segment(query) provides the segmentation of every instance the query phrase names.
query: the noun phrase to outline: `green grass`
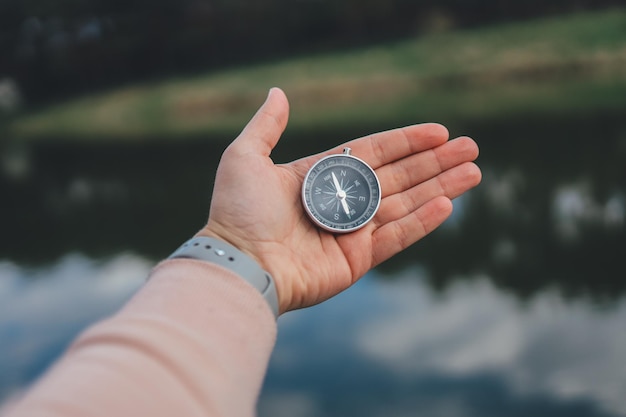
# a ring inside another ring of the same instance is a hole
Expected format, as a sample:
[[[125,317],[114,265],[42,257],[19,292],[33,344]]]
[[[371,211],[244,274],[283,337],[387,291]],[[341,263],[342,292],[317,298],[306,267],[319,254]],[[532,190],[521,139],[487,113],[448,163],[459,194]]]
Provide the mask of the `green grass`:
[[[64,138],[83,140],[98,138],[143,139],[160,138],[179,139],[201,135],[234,134],[241,128],[260,104],[270,87],[279,86],[284,89],[291,102],[290,130],[305,130],[346,126],[362,123],[376,124],[429,121],[446,122],[453,119],[488,119],[520,114],[537,114],[626,109],[626,10],[611,10],[424,36],[396,43],[355,50],[288,60],[215,73],[123,88],[105,93],[81,98],[18,116],[8,124],[9,137],[21,139]]]

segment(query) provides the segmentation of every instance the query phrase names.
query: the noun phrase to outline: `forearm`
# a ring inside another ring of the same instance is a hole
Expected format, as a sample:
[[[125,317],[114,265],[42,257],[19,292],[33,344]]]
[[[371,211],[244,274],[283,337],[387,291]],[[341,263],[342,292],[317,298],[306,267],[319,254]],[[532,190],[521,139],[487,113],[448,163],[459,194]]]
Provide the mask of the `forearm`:
[[[10,416],[62,415],[67,416],[161,416],[184,415],[250,416],[254,414],[257,399],[276,336],[275,320],[267,304],[257,291],[233,273],[205,262],[190,260],[169,260],[157,266],[148,282],[120,312],[111,318],[93,326],[80,336],[64,356],[17,407]]]

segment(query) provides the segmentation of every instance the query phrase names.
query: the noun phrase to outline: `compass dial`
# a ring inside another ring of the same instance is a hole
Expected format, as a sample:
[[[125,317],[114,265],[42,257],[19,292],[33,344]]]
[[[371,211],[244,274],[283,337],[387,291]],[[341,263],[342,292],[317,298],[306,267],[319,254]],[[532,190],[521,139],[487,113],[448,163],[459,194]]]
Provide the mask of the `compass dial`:
[[[345,148],[344,153],[325,157],[312,166],[305,178],[302,190],[302,197],[305,210],[315,224],[326,230],[339,233],[350,232],[362,227],[373,218],[380,204],[381,195],[379,181],[373,169],[363,161],[350,154],[350,148]]]

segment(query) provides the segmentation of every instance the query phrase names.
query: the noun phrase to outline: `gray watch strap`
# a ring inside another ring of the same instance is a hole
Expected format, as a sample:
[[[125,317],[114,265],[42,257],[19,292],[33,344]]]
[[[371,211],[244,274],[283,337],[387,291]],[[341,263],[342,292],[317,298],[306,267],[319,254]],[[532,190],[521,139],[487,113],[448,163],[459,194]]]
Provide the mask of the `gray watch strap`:
[[[208,237],[194,237],[186,242],[175,251],[168,259],[179,258],[189,258],[207,261],[220,265],[236,273],[260,292],[270,306],[273,312],[275,317],[278,317],[278,299],[274,281],[270,274],[262,269],[256,261],[233,246],[221,240]]]

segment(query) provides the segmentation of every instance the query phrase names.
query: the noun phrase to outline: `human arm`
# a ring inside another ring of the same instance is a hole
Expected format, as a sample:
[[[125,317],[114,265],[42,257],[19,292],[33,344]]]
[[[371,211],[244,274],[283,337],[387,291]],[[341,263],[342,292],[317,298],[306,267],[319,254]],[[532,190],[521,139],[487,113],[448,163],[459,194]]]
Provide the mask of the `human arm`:
[[[225,152],[219,165],[208,223],[198,234],[223,239],[248,254],[273,276],[278,290],[280,312],[308,306],[322,301],[349,287],[368,270],[424,236],[444,221],[452,210],[451,200],[480,182],[480,171],[472,162],[479,154],[476,145],[469,137],[448,141],[447,129],[437,124],[417,125],[380,133],[352,141],[327,152],[276,166],[269,157],[287,123],[288,103],[282,91],[274,89],[248,126]],[[155,268],[149,281],[118,314],[92,327],[82,334],[63,357],[9,416],[85,416],[252,415],[274,341],[276,325],[268,305],[253,288],[227,269],[197,260],[167,260]],[[376,170],[382,189],[381,207],[373,221],[357,232],[338,236],[315,228],[304,213],[300,199],[301,182],[310,166],[325,155],[338,152],[346,145]]]
[[[118,313],[89,327],[74,341],[66,352],[6,415],[0,412],[3,417],[69,417],[148,416],[152,417],[187,416],[254,416],[258,396],[276,335],[276,320],[260,294],[235,274],[214,264],[190,259],[175,259],[161,262],[153,270],[148,281]]]

